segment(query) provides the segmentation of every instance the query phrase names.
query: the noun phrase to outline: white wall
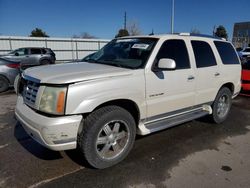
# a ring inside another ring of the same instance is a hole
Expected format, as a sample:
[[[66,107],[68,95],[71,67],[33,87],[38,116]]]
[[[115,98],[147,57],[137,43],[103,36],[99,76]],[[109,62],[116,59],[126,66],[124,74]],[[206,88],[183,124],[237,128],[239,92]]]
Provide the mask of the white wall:
[[[0,54],[4,54],[21,47],[43,47],[50,48],[54,51],[56,55],[56,59],[59,61],[68,61],[72,60],[81,59],[87,55],[96,51],[103,47],[106,44],[111,40],[99,39],[86,39],[64,38],[50,38],[30,37],[26,37],[4,36],[0,36]]]

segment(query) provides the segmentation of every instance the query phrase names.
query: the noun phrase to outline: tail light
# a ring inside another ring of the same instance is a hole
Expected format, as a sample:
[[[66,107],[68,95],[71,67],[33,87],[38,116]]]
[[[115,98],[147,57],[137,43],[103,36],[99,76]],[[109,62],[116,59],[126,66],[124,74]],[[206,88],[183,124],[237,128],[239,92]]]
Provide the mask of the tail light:
[[[20,68],[20,63],[12,63],[11,64],[7,64],[5,65],[11,68]]]

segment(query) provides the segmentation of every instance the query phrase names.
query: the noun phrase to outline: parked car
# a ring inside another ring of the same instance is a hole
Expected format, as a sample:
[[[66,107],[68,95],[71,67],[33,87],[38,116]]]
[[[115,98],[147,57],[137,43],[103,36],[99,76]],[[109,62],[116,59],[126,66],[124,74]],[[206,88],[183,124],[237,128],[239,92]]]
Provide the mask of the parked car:
[[[4,59],[0,58],[0,93],[5,91],[8,90],[9,87],[13,86],[15,78],[18,74],[19,72],[20,62],[18,61],[11,61]]]
[[[242,93],[248,93],[250,96],[250,60],[248,61],[247,62],[242,64]]]
[[[17,61],[21,62],[21,66],[23,67],[27,67],[41,65],[54,64],[56,59],[55,53],[49,48],[41,48],[35,47],[31,47],[29,48],[20,48],[13,51],[5,55],[2,55],[1,58],[11,61]]]
[[[52,150],[65,150],[79,148],[84,158],[95,168],[106,168],[116,164],[124,159],[133,147],[136,134],[145,135],[158,131],[207,115],[216,123],[222,123],[228,117],[233,98],[239,94],[241,87],[241,65],[235,50],[231,43],[219,38],[187,34],[177,34],[173,35],[135,36],[114,39],[106,45],[85,63],[77,63],[63,64],[52,66],[36,67],[25,70],[16,86],[18,95],[15,113],[18,120],[31,137],[44,146]]]
[[[242,50],[238,52],[240,58],[242,62],[243,63],[248,62],[246,61],[250,60],[250,47],[246,47],[248,48],[245,48]]]

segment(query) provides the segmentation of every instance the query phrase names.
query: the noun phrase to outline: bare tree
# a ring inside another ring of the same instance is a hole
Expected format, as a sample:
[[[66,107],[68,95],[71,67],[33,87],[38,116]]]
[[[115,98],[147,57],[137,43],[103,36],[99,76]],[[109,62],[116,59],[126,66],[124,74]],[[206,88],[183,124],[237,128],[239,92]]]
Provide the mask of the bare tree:
[[[134,21],[129,21],[128,25],[128,29],[127,27],[129,33],[131,36],[140,35],[142,34],[142,32],[139,26],[138,22],[133,20]]]
[[[200,34],[200,31],[196,28],[192,28],[190,32],[192,34]]]
[[[71,37],[76,38],[80,38],[89,39],[93,39],[98,38],[92,35],[87,32],[84,32],[79,35],[76,35],[76,34]]]

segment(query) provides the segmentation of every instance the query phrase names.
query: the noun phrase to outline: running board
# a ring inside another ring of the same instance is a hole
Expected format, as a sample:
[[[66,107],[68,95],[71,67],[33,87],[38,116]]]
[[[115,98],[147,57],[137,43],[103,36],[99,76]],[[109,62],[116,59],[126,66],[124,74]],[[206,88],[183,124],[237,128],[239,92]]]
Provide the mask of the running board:
[[[149,130],[151,132],[149,133],[155,132],[168,128],[184,123],[190,121],[207,115],[210,114],[209,110],[205,110],[201,108],[202,109],[195,110],[197,111],[188,112],[184,114],[179,115],[156,121],[148,123],[145,124],[145,128]]]

